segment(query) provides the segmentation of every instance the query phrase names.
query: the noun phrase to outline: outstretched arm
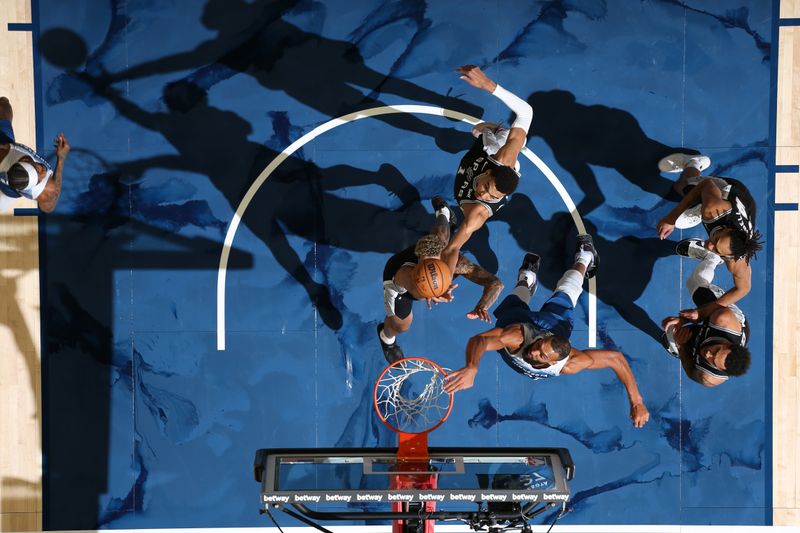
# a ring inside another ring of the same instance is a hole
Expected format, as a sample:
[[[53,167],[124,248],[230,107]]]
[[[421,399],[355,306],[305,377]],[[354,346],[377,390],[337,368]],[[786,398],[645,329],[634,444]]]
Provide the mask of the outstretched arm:
[[[57,160],[53,175],[49,182],[45,186],[45,188],[37,198],[37,204],[40,210],[46,213],[53,212],[59,199],[62,186],[62,178],[64,165],[70,146],[66,138],[63,133],[59,133],[54,142],[56,151]]]
[[[684,211],[697,204],[702,202],[702,190],[710,186],[716,188],[716,186],[709,180],[704,180],[690,190],[672,210],[657,223],[657,231],[660,239],[666,239],[674,230],[674,226],[678,218]]]
[[[476,203],[477,204],[465,204],[462,206],[465,217],[464,221],[455,235],[451,238],[450,242],[444,250],[441,257],[447,264],[451,272],[455,271],[461,249],[473,233],[483,226],[490,215],[489,211],[484,205]]]
[[[485,352],[489,350],[499,350],[515,342],[518,344],[522,342],[522,332],[519,324],[513,324],[505,328],[495,328],[469,338],[466,349],[466,363],[464,367],[447,375],[444,389],[448,394],[472,387],[476,375],[478,371],[478,365]]]
[[[462,255],[459,255],[457,264],[454,273],[464,276],[466,279],[483,287],[483,292],[474,309],[465,315],[470,319],[479,319],[487,322],[491,321],[488,310],[494,303],[503,289],[504,285],[497,277],[471,261]]]
[[[570,354],[570,359],[560,373],[565,374],[574,374],[587,369],[592,370],[606,368],[611,368],[623,384],[629,397],[630,407],[630,416],[635,427],[642,427],[649,419],[649,413],[640,394],[632,371],[624,355],[617,351],[593,349],[581,351],[573,348]]]
[[[533,116],[533,109],[527,102],[507,90],[489,78],[479,67],[472,65],[464,65],[456,70],[462,75],[459,77],[474,87],[484,90],[497,97],[509,107],[515,115],[508,137],[504,146],[493,156],[499,163],[513,168],[517,160],[520,151],[524,147]]]
[[[751,286],[751,268],[747,261],[743,259],[733,261],[727,261],[725,262],[728,269],[732,274],[734,286],[717,299],[716,304],[721,307],[728,307],[741,299],[750,292]]]

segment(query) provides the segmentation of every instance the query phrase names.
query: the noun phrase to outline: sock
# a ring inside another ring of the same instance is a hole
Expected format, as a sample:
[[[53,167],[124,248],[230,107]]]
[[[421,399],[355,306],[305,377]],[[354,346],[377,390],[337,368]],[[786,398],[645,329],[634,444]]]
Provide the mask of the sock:
[[[520,270],[518,277],[518,282],[524,282],[529,288],[533,286],[536,282],[536,274],[529,270]]]
[[[575,254],[575,262],[583,265],[588,268],[591,264],[593,260],[593,255],[590,251],[582,250]]]
[[[396,340],[396,336],[389,337],[385,335],[385,330],[380,331],[380,337],[381,339],[384,343],[389,345],[394,344],[395,340]]]
[[[440,216],[444,216],[448,222],[450,221],[451,217],[451,215],[449,207],[445,206],[435,212],[435,216],[438,218]]]
[[[520,283],[513,289],[512,294],[520,298],[524,303],[528,304],[530,300],[532,295],[530,290],[527,285],[521,284],[524,282],[520,281]]]

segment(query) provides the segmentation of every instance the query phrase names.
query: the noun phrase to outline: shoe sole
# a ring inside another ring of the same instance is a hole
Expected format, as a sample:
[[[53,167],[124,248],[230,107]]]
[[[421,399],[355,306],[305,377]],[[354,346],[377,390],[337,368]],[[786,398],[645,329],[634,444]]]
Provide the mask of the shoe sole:
[[[685,168],[685,162],[692,158],[703,158],[699,170],[701,172],[707,169],[710,165],[711,161],[707,156],[684,154],[685,153],[674,153],[662,158],[658,163],[658,167],[661,172],[672,173],[682,172]],[[685,157],[683,167],[679,166],[674,163],[674,159],[681,159]]]

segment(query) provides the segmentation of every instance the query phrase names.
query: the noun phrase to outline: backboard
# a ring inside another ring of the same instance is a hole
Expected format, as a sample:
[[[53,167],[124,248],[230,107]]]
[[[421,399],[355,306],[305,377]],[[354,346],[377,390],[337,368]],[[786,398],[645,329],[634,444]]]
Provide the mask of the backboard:
[[[469,523],[475,530],[500,522],[527,520],[551,507],[564,505],[569,497],[569,482],[575,470],[569,452],[563,448],[430,448],[426,460],[398,460],[396,448],[377,449],[262,449],[257,451],[254,465],[256,481],[261,482],[261,504],[263,510],[278,509],[297,517],[302,516],[319,520],[397,520],[407,514],[424,521],[455,519]],[[400,508],[397,502],[422,506]]]

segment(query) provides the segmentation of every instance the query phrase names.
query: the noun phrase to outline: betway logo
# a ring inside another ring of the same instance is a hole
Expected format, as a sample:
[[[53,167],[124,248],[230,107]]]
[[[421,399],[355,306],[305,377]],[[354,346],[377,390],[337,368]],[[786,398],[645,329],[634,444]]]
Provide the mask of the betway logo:
[[[289,497],[287,496],[267,495],[263,495],[263,500],[265,503],[269,503],[278,502],[288,503]]]
[[[449,496],[450,501],[475,501],[477,495],[471,494],[450,493]]]
[[[421,501],[444,501],[445,496],[443,494],[425,493],[419,493],[417,498]]]
[[[568,495],[564,494],[549,494],[545,493],[544,495],[543,493],[543,501],[551,501],[556,500],[561,501],[565,501],[568,499]]]
[[[356,500],[359,501],[382,501],[382,495],[376,494],[356,494]]]
[[[534,502],[538,501],[538,494],[520,494],[512,493],[512,501],[527,501]]]
[[[409,502],[413,500],[413,495],[403,494],[393,494],[389,493],[391,494],[387,494],[387,501],[404,501]]]
[[[506,501],[507,499],[507,495],[503,494],[504,495],[496,494],[485,494],[481,493],[480,498],[483,501]]]
[[[307,502],[311,501],[317,503],[319,503],[320,499],[320,495],[299,495],[299,494],[294,496],[294,501],[297,502]]]
[[[325,494],[325,502],[350,502],[352,498],[351,495]]]

